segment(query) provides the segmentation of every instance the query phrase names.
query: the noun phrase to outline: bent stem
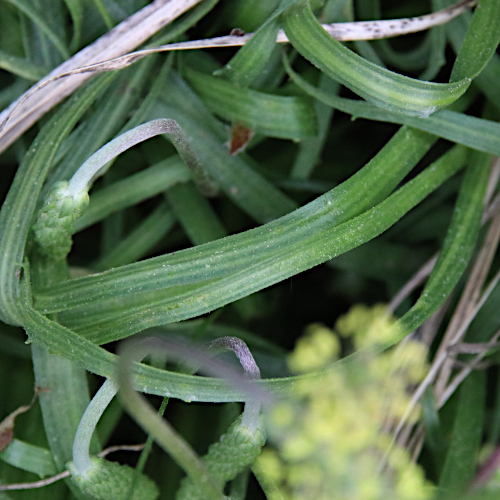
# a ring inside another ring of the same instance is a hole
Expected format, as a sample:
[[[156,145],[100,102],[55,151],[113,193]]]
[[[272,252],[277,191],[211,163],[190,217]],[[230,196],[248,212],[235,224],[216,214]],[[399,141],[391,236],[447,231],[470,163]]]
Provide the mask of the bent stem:
[[[208,500],[220,500],[225,497],[213,482],[206,468],[192,448],[172,427],[166,420],[159,418],[154,410],[145,397],[136,392],[133,386],[131,377],[132,363],[140,355],[144,356],[151,351],[153,347],[150,342],[138,341],[134,339],[120,349],[120,360],[117,367],[117,379],[121,397],[129,412],[139,424],[153,436],[163,449],[173,457],[177,462],[197,484]]]
[[[105,145],[96,152],[86,161],[82,165],[70,180],[67,193],[75,198],[81,191],[87,191],[91,183],[99,174],[107,163],[123,152],[144,141],[158,135],[166,135],[170,140],[183,160],[190,170],[194,181],[201,192],[206,195],[213,195],[216,191],[216,187],[209,178],[206,171],[199,162],[186,137],[181,128],[175,120],[162,118],[150,121],[134,128],[120,135]]]
[[[118,386],[113,380],[107,379],[100,388],[89,404],[81,420],[76,432],[73,447],[73,462],[79,475],[84,475],[91,467],[90,452],[89,454],[91,439],[97,424],[103,413],[118,391]]]
[[[208,344],[206,347],[216,354],[230,350],[234,352],[241,364],[247,377],[251,379],[260,379],[260,371],[249,349],[245,342],[237,337],[231,336],[226,336],[216,339]],[[259,425],[259,419],[261,404],[260,399],[249,398],[245,403],[241,424],[244,427],[248,428],[251,433],[254,434]]]
[[[187,361],[197,367],[201,367],[211,375],[221,376],[241,388],[246,395],[245,400],[244,425],[253,435],[258,426],[258,417],[262,403],[269,399],[267,395],[248,378],[260,378],[260,372],[246,344],[236,337],[224,337],[211,343],[203,350],[176,340],[154,337],[146,337],[141,339],[133,339],[125,342],[120,350],[119,362],[117,368],[117,378],[120,394],[127,409],[136,421],[149,433],[153,436],[163,449],[173,457],[195,483],[206,499],[220,499],[224,497],[220,489],[216,486],[205,465],[186,441],[163,419],[159,418],[155,410],[144,397],[134,390],[131,376],[133,360],[143,357],[151,352],[166,351],[182,361]],[[207,353],[207,348],[218,351],[233,350],[242,363],[247,375],[243,376],[232,368],[212,358],[217,352]]]
[[[208,196],[216,193],[216,188],[199,162],[186,137],[175,120],[167,119],[157,119],[138,126],[126,132],[109,142],[90,157],[77,171],[69,182],[63,181],[55,183],[45,200],[36,222],[33,226],[35,237],[43,254],[57,260],[65,258],[71,250],[72,242],[72,236],[75,232],[74,222],[87,207],[89,202],[88,191],[91,184],[102,171],[106,164],[127,149],[154,136],[162,134],[167,135],[190,170],[191,176],[201,192]]]

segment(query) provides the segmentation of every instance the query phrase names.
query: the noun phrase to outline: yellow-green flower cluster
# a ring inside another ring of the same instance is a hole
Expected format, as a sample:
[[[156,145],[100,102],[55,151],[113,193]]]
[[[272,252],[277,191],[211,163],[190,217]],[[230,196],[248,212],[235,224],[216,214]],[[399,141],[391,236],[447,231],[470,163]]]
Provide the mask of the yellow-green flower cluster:
[[[377,304],[372,307],[369,307],[363,304],[357,304],[352,307],[347,314],[340,317],[335,325],[335,329],[338,334],[343,337],[351,337],[357,349],[359,349],[386,344],[394,335],[393,325],[395,321],[392,315],[387,312],[387,307],[383,304]]]
[[[268,433],[273,446],[267,447],[260,456],[258,466],[277,484],[284,500],[392,500],[424,500],[430,497],[432,492],[420,468],[412,463],[405,450],[395,447],[388,456],[386,467],[380,472],[382,458],[390,446],[391,436],[382,430],[397,422],[409,404],[407,387],[419,381],[425,373],[426,361],[426,349],[418,343],[411,342],[387,352],[376,354],[375,350],[365,348],[387,341],[392,329],[393,319],[387,315],[385,307],[356,306],[337,322],[334,331],[323,325],[312,324],[297,344],[289,360],[291,370],[304,376],[298,378],[293,396],[277,404],[268,416]],[[339,334],[343,337],[350,336],[356,349],[366,349],[346,362],[336,363],[340,349]]]

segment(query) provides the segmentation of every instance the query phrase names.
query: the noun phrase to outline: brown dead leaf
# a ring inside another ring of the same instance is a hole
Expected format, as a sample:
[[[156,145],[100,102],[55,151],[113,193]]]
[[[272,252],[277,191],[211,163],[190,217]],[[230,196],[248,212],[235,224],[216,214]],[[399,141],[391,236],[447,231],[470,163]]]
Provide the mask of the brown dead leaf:
[[[230,155],[236,155],[244,151],[246,147],[254,135],[254,131],[249,128],[239,124],[235,123],[232,127],[231,132],[231,137],[229,147],[229,151]]]

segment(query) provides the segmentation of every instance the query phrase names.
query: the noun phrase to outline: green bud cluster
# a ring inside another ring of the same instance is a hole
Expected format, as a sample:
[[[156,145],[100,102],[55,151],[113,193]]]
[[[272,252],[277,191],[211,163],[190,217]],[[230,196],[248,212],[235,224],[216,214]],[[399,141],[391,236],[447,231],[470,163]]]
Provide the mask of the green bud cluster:
[[[61,259],[66,257],[70,250],[72,245],[72,236],[74,233],[74,220],[78,218],[86,207],[88,206],[89,200],[88,194],[85,190],[75,194],[70,193],[68,189],[69,182],[65,181],[61,181],[54,184],[54,187],[46,197],[43,206],[36,222],[33,227],[35,234],[35,238],[44,254],[55,259]]]
[[[207,468],[216,485],[221,488],[229,481],[233,480],[237,475],[254,462],[259,455],[265,443],[266,439],[264,432],[258,428],[253,434],[247,427],[241,426],[241,416],[229,427],[227,432],[221,436],[220,440],[210,446],[208,452],[201,460]],[[176,497],[177,500],[203,500],[203,493],[197,488],[197,484],[189,477],[185,477],[182,482]]]
[[[131,485],[136,481],[133,494],[129,500],[154,500],[159,496],[159,492],[154,482],[146,476],[129,466],[110,461],[97,457],[91,457],[91,468],[82,475],[78,475],[73,462],[68,462],[67,467],[71,475],[71,479],[73,483],[83,494],[86,500],[125,500],[129,499],[129,493]]]

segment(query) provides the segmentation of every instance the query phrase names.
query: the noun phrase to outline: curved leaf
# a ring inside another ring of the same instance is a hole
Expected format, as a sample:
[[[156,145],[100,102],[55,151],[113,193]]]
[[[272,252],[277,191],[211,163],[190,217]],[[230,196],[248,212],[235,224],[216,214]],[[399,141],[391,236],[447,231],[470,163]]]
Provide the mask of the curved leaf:
[[[229,121],[239,123],[268,136],[295,140],[315,136],[317,132],[317,120],[314,108],[308,100],[300,97],[290,96],[280,96],[239,87],[233,83],[222,79],[197,72],[191,69],[186,69],[185,75],[188,81],[213,112]]]
[[[337,226],[331,223],[332,212],[327,210],[322,217],[308,218],[306,223],[293,225],[284,235],[288,242],[274,250],[269,250],[264,242],[257,253],[243,249],[243,260],[245,264],[222,277],[177,289],[160,290],[150,293],[125,294],[118,302],[99,302],[95,306],[59,313],[60,321],[79,332],[94,331],[109,341],[113,335],[125,336],[158,325],[190,318],[203,314],[279,282],[331,259],[374,238],[386,230],[459,169],[463,165],[465,158],[464,148],[456,146],[422,173],[379,204],[359,215]],[[244,254],[250,255],[251,259],[245,259]]]
[[[36,307],[45,312],[54,312],[114,298],[133,290],[144,292],[212,279],[216,279],[248,266],[255,261],[255,255],[265,250],[268,254],[285,247],[293,236],[294,241],[302,241],[304,235],[310,233],[308,224],[326,222],[331,228],[342,223],[370,208],[384,199],[397,185],[428,150],[434,141],[433,136],[402,127],[375,157],[357,173],[341,185],[305,206],[263,226],[200,246],[111,270],[103,274],[74,279],[45,290],[37,290]]]
[[[265,23],[222,69],[216,72],[216,76],[222,76],[242,87],[246,87],[250,85],[255,78],[259,76],[267,63],[272,52],[276,45],[276,39],[279,29],[279,25],[277,19],[273,19]]]
[[[344,98],[328,93],[317,87],[313,86],[292,70],[286,57],[284,61],[289,76],[303,91],[322,102],[334,108],[351,115],[355,118],[365,118],[371,120],[402,124],[433,134],[437,136],[480,151],[500,156],[500,123],[449,110],[442,110],[427,118],[421,118],[404,115],[379,108],[368,102]]]
[[[50,167],[58,146],[74,125],[92,103],[101,90],[112,81],[116,75],[109,73],[92,82],[89,86],[74,94],[41,130],[19,168],[0,212],[0,233],[2,237],[0,241],[0,319],[10,324],[20,324],[19,283],[19,274],[22,263],[26,241],[36,204],[37,198],[42,188],[43,181]]]
[[[333,79],[346,86],[365,99],[385,109],[411,116],[426,117],[452,103],[466,91],[470,83],[470,78],[465,78],[456,83],[444,84],[420,81],[390,71],[366,60],[350,50],[334,39],[324,30],[314,16],[307,0],[299,0],[288,8],[282,15],[284,31],[298,52]]]
[[[457,82],[465,78],[475,78],[484,68],[493,56],[500,41],[500,0],[481,0],[480,5],[476,9],[460,49],[451,74],[450,81]]]

